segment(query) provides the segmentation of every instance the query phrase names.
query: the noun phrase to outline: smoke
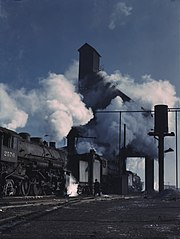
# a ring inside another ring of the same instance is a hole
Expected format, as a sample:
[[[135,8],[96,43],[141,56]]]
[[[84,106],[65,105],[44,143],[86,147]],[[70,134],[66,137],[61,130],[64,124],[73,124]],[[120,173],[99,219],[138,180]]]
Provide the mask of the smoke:
[[[177,98],[174,86],[170,82],[166,80],[157,80],[153,79],[150,75],[146,75],[142,76],[141,83],[137,83],[132,78],[128,76],[124,76],[118,71],[113,74],[109,76],[103,72],[102,74],[106,81],[113,85],[118,89],[122,91],[126,94],[131,97],[132,101],[119,105],[119,110],[138,110],[142,109],[149,110],[154,110],[154,106],[159,104],[163,104],[168,105],[169,108],[177,107],[179,103],[179,98]],[[124,122],[128,124],[129,123],[133,129],[132,132],[140,132],[145,131],[142,129],[150,130],[153,128],[154,120],[150,120],[151,118],[143,117],[143,114],[138,114],[132,113],[134,114],[124,114],[124,118],[125,118]],[[169,129],[173,128],[174,122],[173,115],[169,113]]]
[[[75,60],[73,60],[72,63],[65,72],[65,74],[64,74],[66,79],[74,85],[77,91],[78,91],[77,86],[78,88],[78,76],[77,78],[78,74],[79,66],[79,62]]]
[[[81,141],[79,142],[78,142],[76,150],[77,150],[77,153],[85,153],[89,152],[92,148],[98,155],[103,155],[105,151],[105,148],[104,147],[100,147],[97,143],[96,145],[93,141],[91,142],[85,141]]]
[[[28,91],[24,89],[17,90],[13,90],[13,91],[3,84],[0,85],[1,96],[0,101],[1,108],[0,109],[0,124],[5,127],[14,130],[25,127],[23,130],[29,129],[31,133],[32,132],[36,132],[40,136],[48,134],[51,140],[56,140],[60,141],[68,134],[72,126],[77,126],[87,124],[89,120],[93,118],[93,114],[91,109],[87,109],[85,105],[82,101],[82,97],[75,92],[75,86],[70,82],[67,79],[64,75],[50,73],[48,77],[44,79],[39,82],[39,88]]]
[[[118,89],[122,91],[129,96],[135,101],[145,108],[147,107],[151,109],[152,109],[154,105],[159,104],[166,104],[170,107],[174,106],[178,100],[176,96],[175,88],[174,87],[169,81],[165,80],[157,80],[153,79],[150,75],[146,75],[142,76],[141,83],[137,83],[134,79],[127,75],[128,76],[123,76],[120,71],[116,71],[114,74],[108,75],[104,72],[100,73],[106,81],[113,85]]]
[[[150,111],[154,110],[154,105],[159,104],[166,104],[170,107],[175,107],[179,101],[176,95],[174,87],[168,80],[155,80],[149,75],[143,76],[140,83],[136,83],[134,79],[127,75],[123,76],[119,70],[110,75],[105,72],[99,72],[99,81],[94,81],[96,82],[86,94],[85,99],[89,106],[92,98],[92,105],[96,112],[96,123],[92,126],[90,125],[88,129],[88,135],[91,136],[97,137],[97,141],[94,142],[97,151],[104,153],[106,155],[111,156],[119,152],[119,142],[122,148],[124,144],[131,145],[133,149],[146,155],[151,155],[153,159],[157,157],[157,143],[155,139],[147,135],[147,134],[154,129],[154,119],[153,115]],[[174,121],[172,114],[169,114],[169,128],[172,129]],[[106,113],[105,111],[114,111],[110,113]],[[122,111],[120,120],[120,115],[119,111]],[[144,111],[142,112],[131,112],[133,111]],[[100,108],[101,112],[97,112]],[[85,148],[88,144],[84,144]],[[121,119],[121,125],[119,124]],[[81,149],[83,146],[81,143]],[[89,147],[93,147],[89,144]]]
[[[70,174],[69,184],[67,188],[67,195],[68,193],[69,197],[73,197],[78,196],[78,191],[77,193],[78,189],[78,184],[75,178],[71,175]]]
[[[24,127],[26,123],[28,118],[28,114],[26,112],[19,108],[15,100],[13,99],[12,94],[13,94],[4,84],[0,84],[0,124],[3,128],[4,127],[14,130],[19,127]]]
[[[40,82],[43,87],[44,96],[43,105],[45,101],[46,113],[44,117],[46,120],[47,124],[50,124],[53,132],[57,134],[57,137],[61,138],[67,135],[70,130],[72,126],[77,126],[86,124],[93,116],[92,111],[87,109],[82,101],[80,96],[75,92],[75,87],[67,81],[65,77],[62,75],[50,74],[48,78]]]
[[[121,147],[130,145],[135,151],[140,152],[143,156],[147,155],[152,157],[152,159],[157,159],[158,147],[158,141],[152,137],[148,136],[148,133],[154,131],[154,115],[153,111],[155,105],[162,104],[168,105],[169,108],[178,108],[179,106],[180,99],[176,97],[175,87],[167,80],[158,79],[160,80],[153,79],[150,75],[144,75],[137,83],[133,78],[128,75],[122,75],[120,71],[117,71],[110,75],[105,72],[100,72],[94,85],[88,85],[89,90],[84,97],[85,102],[89,105],[91,105],[95,113],[96,122],[93,124],[89,124],[87,132],[88,136],[92,136],[98,138],[92,142],[81,143],[78,148],[79,152],[86,152],[92,148],[109,159],[114,159],[119,152],[119,142]],[[174,182],[175,165],[174,163],[175,153],[165,154],[165,181]],[[175,137],[165,137],[165,149],[172,148],[176,150]],[[175,132],[175,113],[168,113],[169,128],[169,132]],[[136,172],[139,167],[138,160],[133,160],[132,171]],[[170,171],[174,172],[173,174],[166,173],[166,171]],[[142,112],[129,112],[131,111],[144,111]],[[120,121],[120,110],[122,112]],[[105,112],[110,110],[110,113]],[[178,135],[180,133],[178,128]],[[138,170],[141,171],[142,167]],[[124,127],[126,130],[124,133]]]

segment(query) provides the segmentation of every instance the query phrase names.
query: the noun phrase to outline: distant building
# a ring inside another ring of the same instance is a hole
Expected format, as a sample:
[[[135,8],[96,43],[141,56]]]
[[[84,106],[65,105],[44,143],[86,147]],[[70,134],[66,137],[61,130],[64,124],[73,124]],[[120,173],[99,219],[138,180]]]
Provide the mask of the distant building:
[[[111,100],[117,97],[118,96],[120,96],[124,102],[128,101],[132,100],[126,95],[114,86],[107,82],[105,80],[100,74],[98,74],[100,71],[100,54],[93,47],[86,43],[78,49],[79,53],[79,92],[83,95],[84,99],[83,100],[86,104],[87,106],[92,108],[94,110],[100,109],[104,109],[110,104]],[[92,97],[93,92],[94,93],[94,97]]]

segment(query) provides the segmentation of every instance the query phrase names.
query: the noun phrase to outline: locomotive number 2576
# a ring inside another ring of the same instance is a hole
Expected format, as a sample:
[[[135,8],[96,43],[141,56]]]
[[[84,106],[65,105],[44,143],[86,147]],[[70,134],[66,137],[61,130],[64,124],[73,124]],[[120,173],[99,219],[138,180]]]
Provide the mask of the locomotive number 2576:
[[[10,151],[4,151],[4,157],[10,157],[15,158],[15,153]]]

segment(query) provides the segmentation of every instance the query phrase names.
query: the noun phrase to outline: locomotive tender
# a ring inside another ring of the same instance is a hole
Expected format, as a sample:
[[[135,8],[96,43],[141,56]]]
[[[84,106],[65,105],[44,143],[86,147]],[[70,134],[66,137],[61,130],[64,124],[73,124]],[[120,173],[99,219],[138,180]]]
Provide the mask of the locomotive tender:
[[[62,149],[57,149],[54,142],[47,143],[40,138],[36,137],[32,137],[27,133],[17,133],[6,128],[0,127],[0,196],[19,195],[41,195],[48,194],[57,193],[63,194],[65,191],[66,178],[68,178],[69,173],[65,170],[67,162],[67,152]]]

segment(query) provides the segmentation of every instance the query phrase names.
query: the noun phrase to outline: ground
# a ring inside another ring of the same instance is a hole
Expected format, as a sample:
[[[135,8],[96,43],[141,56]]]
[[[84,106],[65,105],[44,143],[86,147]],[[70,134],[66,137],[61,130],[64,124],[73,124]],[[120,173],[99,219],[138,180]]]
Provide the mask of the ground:
[[[134,196],[129,196],[125,197],[119,196],[109,196],[107,195],[84,201],[80,201],[55,210],[40,217],[35,217],[25,223],[25,224],[17,226],[10,230],[4,230],[0,235],[0,239],[4,239],[11,238],[9,239],[48,238],[79,239],[100,238],[104,239],[125,238],[146,238],[173,239],[180,238],[180,200],[173,197],[158,197]]]

